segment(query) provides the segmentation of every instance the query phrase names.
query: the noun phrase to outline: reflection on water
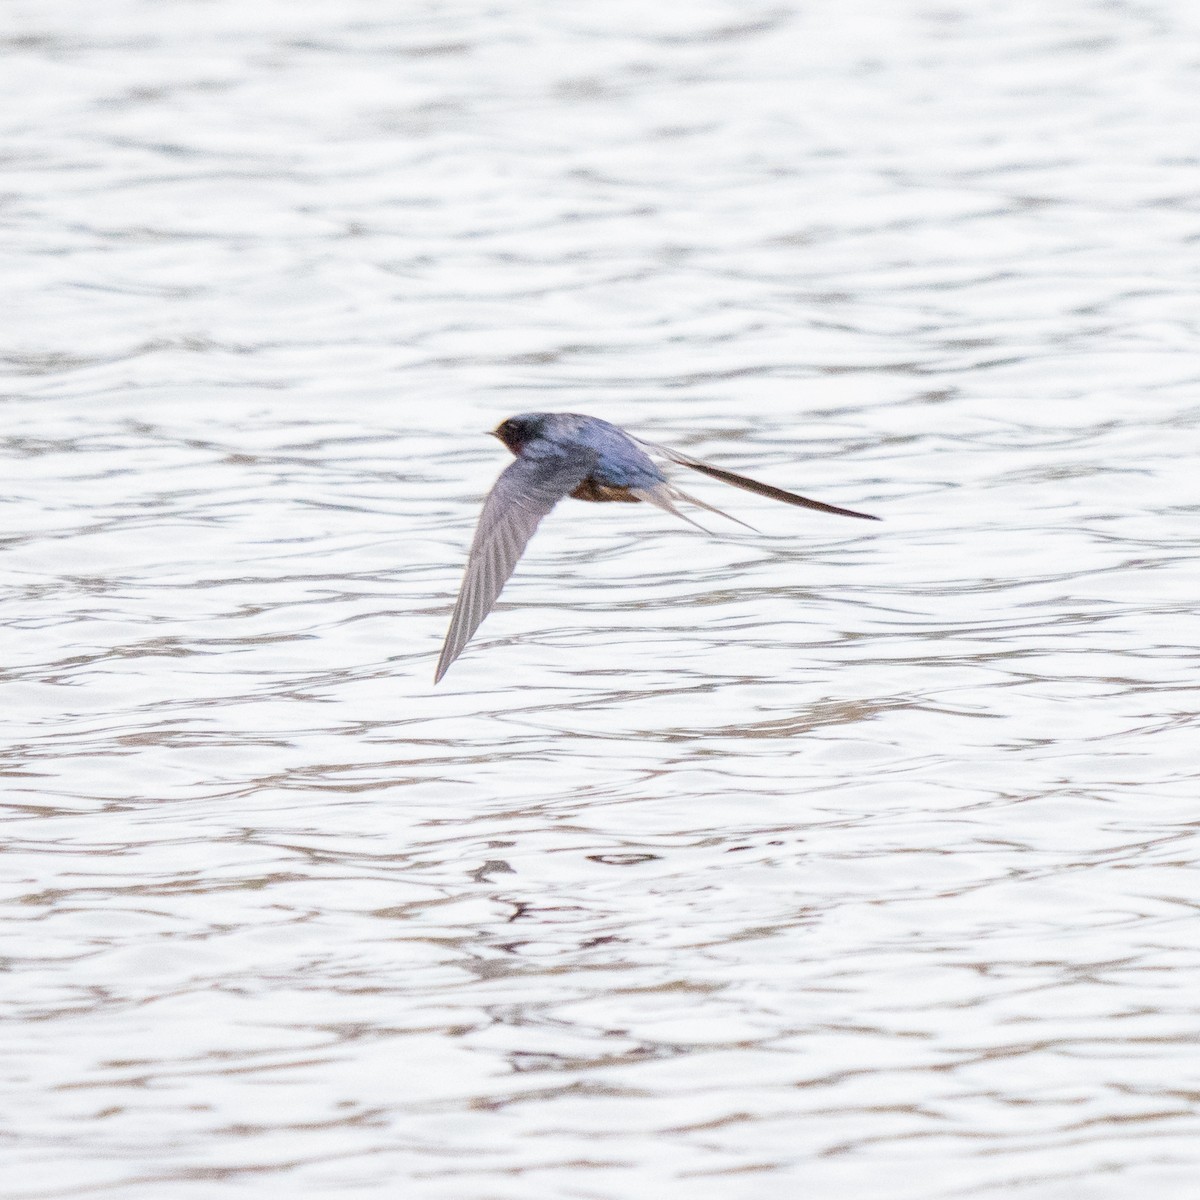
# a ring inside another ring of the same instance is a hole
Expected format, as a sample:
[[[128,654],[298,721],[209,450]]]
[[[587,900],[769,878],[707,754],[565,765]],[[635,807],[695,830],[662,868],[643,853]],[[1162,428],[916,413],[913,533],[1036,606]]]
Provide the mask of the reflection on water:
[[[387,13],[362,1],[250,7],[209,3],[14,9],[3,76],[10,313],[4,340],[3,634],[10,1098],[11,1194],[207,1197],[237,1186],[326,1197],[416,1188],[423,1197],[757,1197],[782,1187],[877,1198],[1190,1196],[1195,1178],[1197,755],[1195,219],[1190,20],[1180,6],[1090,3],[946,11],[862,1],[750,9],[726,1],[678,9],[454,4]],[[883,515],[880,527],[795,512],[699,480],[694,489],[762,530],[699,532],[645,508],[565,504],[544,523],[498,608],[437,691],[430,680],[480,500],[507,456],[479,431],[534,408],[587,411],[779,485]]]

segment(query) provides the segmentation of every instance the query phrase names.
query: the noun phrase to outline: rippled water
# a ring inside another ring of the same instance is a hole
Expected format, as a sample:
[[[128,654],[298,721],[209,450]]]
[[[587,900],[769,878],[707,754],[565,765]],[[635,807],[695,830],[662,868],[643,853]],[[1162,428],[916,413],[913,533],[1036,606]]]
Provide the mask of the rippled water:
[[[0,77],[7,309],[3,330],[3,776],[7,962],[5,1188],[13,1198],[417,1195],[448,1200],[852,1195],[862,1200],[1193,1196],[1200,1159],[1197,512],[1197,20],[1190,4],[1014,1],[952,6],[836,0],[777,5],[258,3],[10,4]],[[480,501],[507,455],[480,432],[514,411],[583,410],[808,495],[882,514],[880,527],[793,511],[695,477],[684,485],[760,528],[703,534],[645,507],[562,505],[535,540],[497,611],[436,691],[430,680]]]

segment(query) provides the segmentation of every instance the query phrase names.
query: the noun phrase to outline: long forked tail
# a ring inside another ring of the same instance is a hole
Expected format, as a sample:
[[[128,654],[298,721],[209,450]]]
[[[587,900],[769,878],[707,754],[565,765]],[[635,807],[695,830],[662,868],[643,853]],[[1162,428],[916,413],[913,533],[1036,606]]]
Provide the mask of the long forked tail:
[[[674,501],[681,500],[718,515],[755,532],[754,527],[743,521],[669,484],[661,483],[651,488],[636,488],[630,489],[631,494],[680,518],[707,533],[712,532],[679,510]]]
[[[642,442],[673,462],[750,492],[796,506],[826,513],[876,521],[881,520],[877,516],[820,502],[712,465],[660,444]]]

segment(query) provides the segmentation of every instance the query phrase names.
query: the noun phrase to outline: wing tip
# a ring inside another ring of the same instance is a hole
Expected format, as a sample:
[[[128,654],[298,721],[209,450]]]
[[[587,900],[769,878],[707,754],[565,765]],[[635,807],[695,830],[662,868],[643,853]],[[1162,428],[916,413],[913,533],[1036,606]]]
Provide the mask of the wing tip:
[[[440,682],[461,652],[462,646],[451,652],[450,638],[443,645],[435,671],[433,682],[435,686]]]

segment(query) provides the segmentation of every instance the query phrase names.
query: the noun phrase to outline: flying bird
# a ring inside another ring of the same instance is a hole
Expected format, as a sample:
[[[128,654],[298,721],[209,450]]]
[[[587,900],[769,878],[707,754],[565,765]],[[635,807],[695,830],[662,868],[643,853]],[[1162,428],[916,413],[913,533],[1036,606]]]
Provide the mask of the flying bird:
[[[696,525],[675,506],[680,499],[744,525],[741,521],[674,487],[646,451],[652,450],[672,462],[759,495],[817,511],[868,520],[880,518],[806,498],[695,459],[676,450],[637,439],[611,423],[584,415],[568,413],[526,413],[506,419],[492,432],[516,457],[502,472],[485,501],[468,558],[465,574],[435,673],[435,682],[439,682],[491,609],[540,522],[561,499],[568,496],[594,502],[649,502]]]

